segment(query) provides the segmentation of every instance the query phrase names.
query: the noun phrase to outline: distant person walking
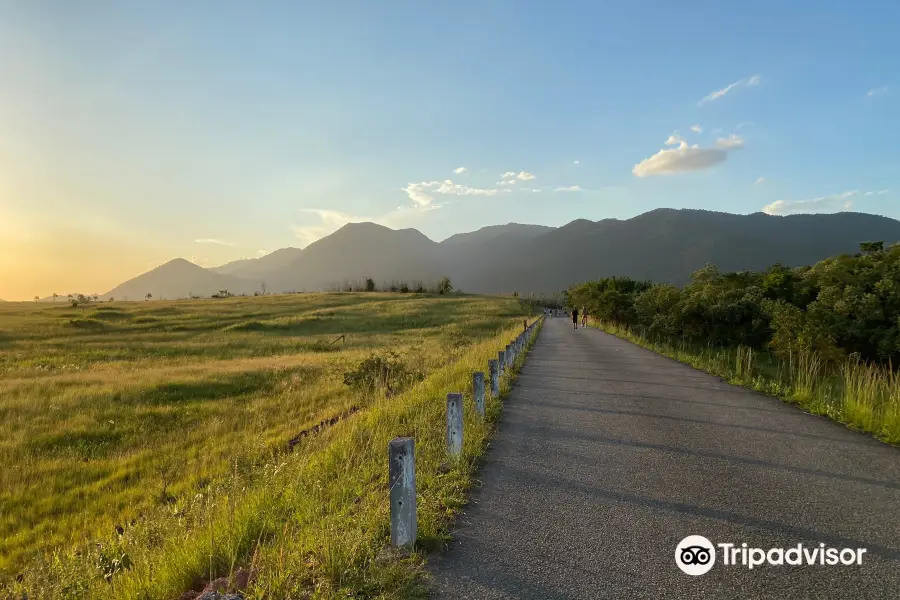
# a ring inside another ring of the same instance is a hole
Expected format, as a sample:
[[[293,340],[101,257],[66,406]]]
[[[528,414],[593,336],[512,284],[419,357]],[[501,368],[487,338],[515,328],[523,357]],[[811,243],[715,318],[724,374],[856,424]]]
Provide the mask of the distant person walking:
[[[573,328],[577,331],[578,325],[578,310],[575,308],[572,309]]]
[[[585,308],[583,305],[581,314],[582,316],[582,328],[586,328],[587,320],[587,315],[586,306]]]

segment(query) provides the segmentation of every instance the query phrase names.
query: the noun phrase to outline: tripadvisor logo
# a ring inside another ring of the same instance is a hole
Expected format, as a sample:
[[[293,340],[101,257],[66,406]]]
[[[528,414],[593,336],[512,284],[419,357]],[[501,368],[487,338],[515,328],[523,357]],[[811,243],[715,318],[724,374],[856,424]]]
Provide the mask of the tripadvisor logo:
[[[807,547],[801,544],[788,548],[774,548],[766,549],[750,547],[746,544],[720,543],[715,545],[705,537],[697,535],[690,535],[682,540],[676,547],[675,556],[676,565],[685,573],[693,576],[704,575],[716,564],[717,552],[723,566],[742,566],[751,570],[762,565],[777,566],[789,565],[793,566],[808,565],[832,566],[841,565],[861,565],[863,556],[868,551],[863,548],[840,548],[828,547],[823,543],[813,547]]]
[[[708,572],[714,566],[716,557],[714,546],[707,538],[697,535],[690,535],[682,540],[676,548],[675,557],[676,563],[681,570],[686,573],[693,576],[702,575]]]

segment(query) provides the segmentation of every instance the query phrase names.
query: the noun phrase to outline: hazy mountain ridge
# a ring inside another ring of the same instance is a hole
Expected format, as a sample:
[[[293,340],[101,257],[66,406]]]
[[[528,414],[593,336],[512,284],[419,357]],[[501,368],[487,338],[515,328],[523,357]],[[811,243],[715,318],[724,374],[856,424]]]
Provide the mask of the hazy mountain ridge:
[[[437,244],[416,229],[393,230],[373,223],[352,223],[302,249],[285,248],[257,259],[245,259],[208,270],[178,258],[118,286],[102,297],[141,299],[146,293],[167,298],[210,295],[224,288],[236,294],[260,292],[264,282],[269,292],[321,290],[370,277],[379,284],[394,281],[431,283],[447,274],[457,288],[476,293],[548,293],[585,280],[614,275],[678,284],[687,282],[691,273],[711,261],[724,271],[763,269],[777,262],[790,266],[808,265],[830,256],[857,252],[861,241],[882,240],[888,244],[900,241],[900,220],[861,213],[777,216],[760,213],[742,215],[690,209],[658,209],[626,220],[606,219],[597,222],[579,219],[558,228],[512,223],[457,234]]]

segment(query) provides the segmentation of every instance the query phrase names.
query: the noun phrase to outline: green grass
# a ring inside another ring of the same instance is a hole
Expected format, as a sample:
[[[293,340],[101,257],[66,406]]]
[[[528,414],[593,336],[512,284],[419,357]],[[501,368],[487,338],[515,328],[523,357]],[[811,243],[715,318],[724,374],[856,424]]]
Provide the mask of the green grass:
[[[484,423],[472,418],[471,375],[521,330],[523,308],[512,299],[373,294],[317,294],[177,302],[120,302],[82,309],[51,305],[0,305],[0,536],[0,575],[8,589],[41,598],[112,598],[169,599],[244,567],[257,574],[246,593],[250,598],[398,597],[421,595],[423,552],[447,539],[449,523],[461,505],[501,404],[490,400]],[[389,540],[386,454],[388,440],[402,434],[416,437],[420,549],[408,557],[378,555]],[[398,351],[418,382],[393,397],[355,394],[343,384],[343,375],[373,352]],[[463,460],[446,465],[443,426],[446,392],[466,391],[466,434]],[[353,412],[335,424],[307,436],[289,453],[287,440],[318,423]]]
[[[813,414],[823,415],[851,427],[871,434],[887,443],[900,444],[900,376],[891,369],[863,363],[853,359],[829,368],[815,355],[803,354],[780,360],[766,353],[755,353],[748,347],[724,348],[702,347],[682,341],[651,339],[631,329],[614,323],[605,322],[593,324],[607,332],[684,363],[724,378],[731,383],[747,387],[779,398]]]

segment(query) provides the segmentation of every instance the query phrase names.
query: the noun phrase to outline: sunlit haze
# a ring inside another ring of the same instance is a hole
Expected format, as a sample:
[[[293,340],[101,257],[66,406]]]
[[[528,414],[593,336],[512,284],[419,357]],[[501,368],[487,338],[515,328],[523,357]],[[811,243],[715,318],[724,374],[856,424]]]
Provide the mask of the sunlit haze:
[[[487,225],[514,222],[559,226],[576,219],[627,218],[660,207],[782,214],[852,210],[899,218],[900,4],[892,2],[586,2],[128,2],[47,0],[0,4],[0,298],[14,301],[76,292],[98,293],[177,256],[207,267],[292,246],[301,248],[352,221],[373,221],[395,228],[415,227],[434,240]]]

